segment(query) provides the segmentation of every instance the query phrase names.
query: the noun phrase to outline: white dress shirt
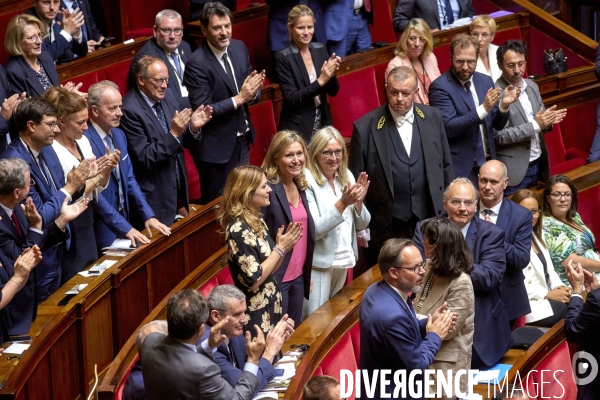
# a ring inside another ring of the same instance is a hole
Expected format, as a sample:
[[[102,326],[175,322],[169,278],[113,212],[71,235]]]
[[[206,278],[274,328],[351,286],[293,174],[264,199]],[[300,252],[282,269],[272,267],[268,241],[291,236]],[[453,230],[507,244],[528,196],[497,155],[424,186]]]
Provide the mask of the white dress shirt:
[[[490,215],[490,219],[495,225],[497,220],[503,199],[500,202],[491,208],[489,208],[492,212]],[[480,218],[484,220],[486,220],[486,215],[484,211],[488,209],[488,208],[484,206],[482,202],[480,200],[479,208],[480,212],[479,213]]]
[[[390,106],[389,108],[393,118],[402,142],[403,143],[408,156],[410,157],[410,153],[412,144],[412,139],[414,116],[413,107],[410,108],[408,112],[404,115],[399,114],[393,111]]]

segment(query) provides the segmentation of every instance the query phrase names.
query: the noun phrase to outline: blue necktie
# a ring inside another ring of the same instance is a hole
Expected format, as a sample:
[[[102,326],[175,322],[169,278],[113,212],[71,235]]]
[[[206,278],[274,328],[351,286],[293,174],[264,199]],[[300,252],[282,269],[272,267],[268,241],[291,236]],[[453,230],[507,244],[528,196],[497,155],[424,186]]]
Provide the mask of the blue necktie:
[[[447,20],[447,24],[451,24],[454,22],[454,18],[453,11],[450,4],[450,0],[445,0],[445,13]]]
[[[165,115],[162,107],[160,102],[156,102],[153,106],[155,110],[156,115],[160,123],[164,129],[165,133],[169,133],[169,130],[167,124]],[[177,187],[178,189],[181,188],[180,176],[181,168],[178,158],[177,154],[173,155],[175,162],[175,167]]]
[[[124,193],[121,180],[119,163],[116,165],[115,172],[115,176],[118,188],[119,198],[119,208],[118,210],[125,218],[127,214],[125,207],[124,197]],[[110,133],[105,136],[106,143],[111,153],[114,153],[115,149],[114,142],[111,134]]]
[[[184,78],[183,77],[183,73],[178,55],[176,52],[172,52],[174,53],[171,53],[171,58],[173,59],[177,73],[178,73],[180,79]]]

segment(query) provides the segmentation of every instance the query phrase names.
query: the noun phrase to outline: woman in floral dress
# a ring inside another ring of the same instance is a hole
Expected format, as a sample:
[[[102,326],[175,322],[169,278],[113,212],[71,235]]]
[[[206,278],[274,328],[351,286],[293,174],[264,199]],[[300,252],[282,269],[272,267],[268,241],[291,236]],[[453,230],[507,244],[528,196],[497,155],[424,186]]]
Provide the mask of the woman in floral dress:
[[[570,285],[565,275],[565,267],[571,259],[575,263],[580,263],[582,267],[600,277],[600,256],[596,247],[593,233],[583,222],[578,212],[578,195],[577,190],[571,180],[563,175],[554,175],[546,184],[544,192],[544,213],[547,218],[543,218],[543,235],[553,264],[556,271],[565,285]]]
[[[218,213],[218,219],[225,232],[229,255],[229,268],[235,285],[245,293],[247,308],[246,312],[247,322],[243,330],[255,333],[253,325],[257,325],[265,335],[270,332],[282,317],[282,296],[273,274],[280,265],[286,253],[291,251],[302,235],[302,226],[298,223],[289,225],[284,235],[284,226],[279,227],[275,244],[269,236],[267,227],[260,213],[260,208],[270,205],[269,195],[271,191],[263,170],[254,166],[238,166],[229,175],[223,193],[223,201]]]

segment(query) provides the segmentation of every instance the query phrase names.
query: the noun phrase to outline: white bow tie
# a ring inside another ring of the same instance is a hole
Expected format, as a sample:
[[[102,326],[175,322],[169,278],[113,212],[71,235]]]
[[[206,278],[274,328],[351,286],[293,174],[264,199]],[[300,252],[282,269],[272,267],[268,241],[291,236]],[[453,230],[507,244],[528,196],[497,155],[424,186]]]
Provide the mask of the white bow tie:
[[[410,114],[406,116],[401,116],[396,119],[397,127],[401,127],[405,122],[412,124],[414,120],[414,115],[415,114],[411,113]]]

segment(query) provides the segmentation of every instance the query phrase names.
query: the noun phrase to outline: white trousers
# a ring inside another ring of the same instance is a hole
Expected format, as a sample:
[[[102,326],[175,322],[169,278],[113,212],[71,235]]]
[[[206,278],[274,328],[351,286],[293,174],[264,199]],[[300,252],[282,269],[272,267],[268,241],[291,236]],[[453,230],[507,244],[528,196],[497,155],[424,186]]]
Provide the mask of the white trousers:
[[[303,320],[311,314],[318,308],[343,288],[346,280],[347,272],[347,268],[336,268],[332,267],[328,268],[320,268],[312,266],[311,278],[313,286],[308,300],[304,299],[303,314]]]

